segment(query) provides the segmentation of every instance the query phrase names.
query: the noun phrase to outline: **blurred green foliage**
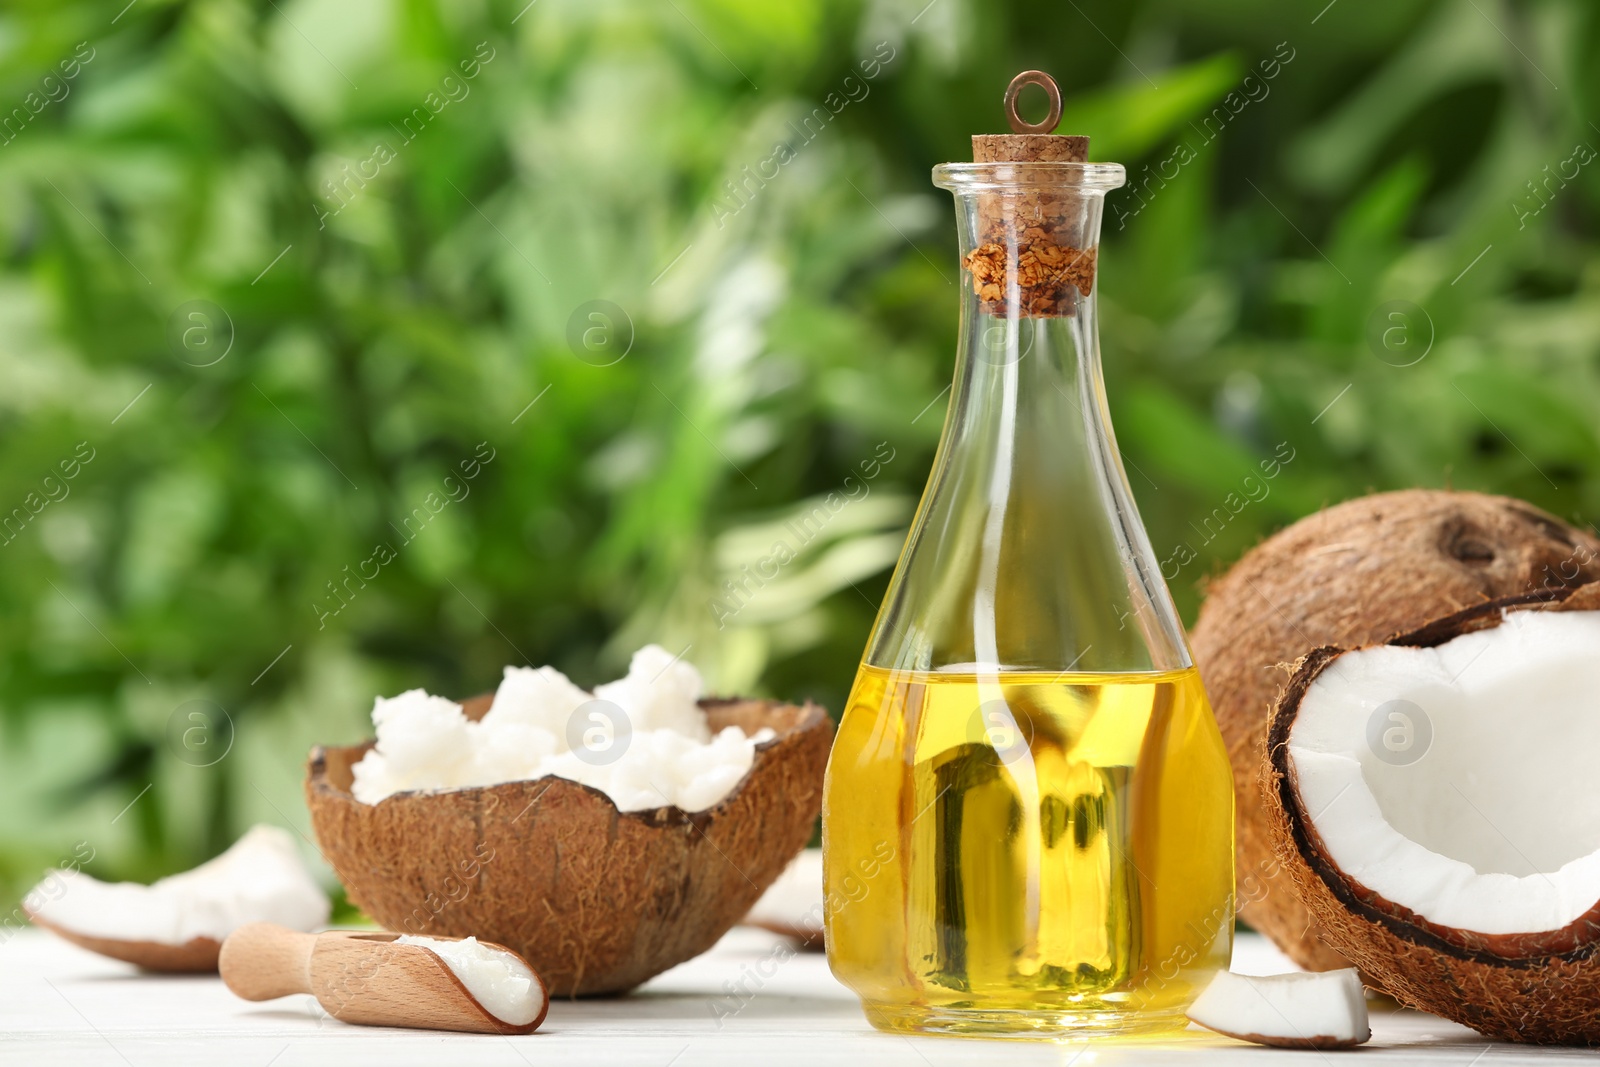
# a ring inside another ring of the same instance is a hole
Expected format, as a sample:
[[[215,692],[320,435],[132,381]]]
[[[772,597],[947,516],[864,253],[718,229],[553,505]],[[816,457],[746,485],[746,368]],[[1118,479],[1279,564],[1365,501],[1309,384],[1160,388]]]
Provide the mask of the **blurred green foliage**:
[[[1019,68],[1052,70],[1068,94],[1063,130],[1093,135],[1093,158],[1125,162],[1131,183],[1109,206],[1101,278],[1108,389],[1132,483],[1160,556],[1182,559],[1172,589],[1191,619],[1200,581],[1267,532],[1322,505],[1374,488],[1444,484],[1516,494],[1581,522],[1599,507],[1597,167],[1574,159],[1600,142],[1600,8],[1581,0],[992,2],[988,0],[190,0],[18,0],[0,25],[0,508],[13,517],[0,555],[0,893],[11,896],[86,840],[100,876],[147,878],[195,863],[256,819],[305,827],[298,785],[309,745],[360,738],[373,695],[420,685],[454,695],[491,689],[505,662],[555,663],[586,684],[605,679],[647,638],[687,652],[719,688],[841,703],[935,446],[953,354],[957,302],[953,217],[928,168],[968,156],[967,135],[1001,129],[1000,92]],[[731,615],[715,608],[727,582],[886,445],[890,458],[792,563]],[[1284,448],[1293,456],[1260,494],[1245,480]]]

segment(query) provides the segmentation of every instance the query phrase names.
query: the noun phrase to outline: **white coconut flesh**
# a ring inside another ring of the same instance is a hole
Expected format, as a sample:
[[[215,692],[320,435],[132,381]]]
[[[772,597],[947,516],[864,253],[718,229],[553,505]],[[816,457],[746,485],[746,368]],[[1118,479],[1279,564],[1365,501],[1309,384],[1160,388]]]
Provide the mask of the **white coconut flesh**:
[[[1194,1023],[1229,1036],[1284,1047],[1329,1047],[1364,1043],[1371,1035],[1362,985],[1354,968],[1317,973],[1295,973],[1259,977],[1220,972],[1195,1001],[1187,1014]]]
[[[1329,664],[1304,692],[1287,741],[1303,813],[1315,828],[1329,860],[1347,878],[1441,927],[1493,935],[1560,931],[1600,902],[1600,792],[1592,781],[1600,740],[1600,611],[1509,611],[1498,626],[1463,635],[1431,648],[1382,646],[1345,653]]]
[[[164,878],[150,885],[102,882],[77,870],[51,874],[30,893],[31,910],[46,921],[83,936],[179,946],[197,937],[221,941],[241,925],[258,921],[271,922],[306,932],[328,922],[331,902],[306,867],[288,830],[257,824],[224,853],[191,870]]]

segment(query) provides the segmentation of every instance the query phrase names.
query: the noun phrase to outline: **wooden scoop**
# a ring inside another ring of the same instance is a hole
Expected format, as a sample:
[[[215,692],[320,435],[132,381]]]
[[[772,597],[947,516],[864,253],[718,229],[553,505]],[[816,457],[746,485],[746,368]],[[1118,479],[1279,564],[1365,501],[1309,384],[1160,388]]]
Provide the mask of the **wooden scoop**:
[[[540,1000],[534,1020],[524,1025],[508,1024],[483,1007],[440,956],[423,946],[396,944],[397,934],[342,931],[307,934],[269,923],[252,923],[235,930],[221,946],[220,975],[230,990],[246,1000],[261,1001],[294,994],[311,993],[331,1016],[346,1023],[498,1034],[526,1034],[537,1028],[545,1017],[549,997],[542,980],[534,973]],[[496,944],[481,942],[488,947],[508,951]]]

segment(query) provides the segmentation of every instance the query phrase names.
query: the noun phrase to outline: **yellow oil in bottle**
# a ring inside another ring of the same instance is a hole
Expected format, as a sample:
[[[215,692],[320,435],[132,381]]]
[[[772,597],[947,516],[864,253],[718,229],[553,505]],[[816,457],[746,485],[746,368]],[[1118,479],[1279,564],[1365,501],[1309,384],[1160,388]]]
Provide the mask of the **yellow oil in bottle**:
[[[823,816],[828,952],[834,973],[860,996],[871,1022],[885,1029],[1010,1034],[1143,1032],[1183,1026],[1183,1010],[1215,971],[1228,966],[1232,920],[1232,789],[1225,751],[1196,669],[1126,674],[900,672],[863,665],[843,716],[828,769]]]

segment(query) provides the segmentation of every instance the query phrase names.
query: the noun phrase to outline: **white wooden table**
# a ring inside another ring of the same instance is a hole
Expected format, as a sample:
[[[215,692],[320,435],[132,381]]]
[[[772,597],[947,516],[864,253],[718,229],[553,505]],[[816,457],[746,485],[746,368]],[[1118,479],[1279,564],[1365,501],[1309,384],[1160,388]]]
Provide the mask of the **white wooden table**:
[[[1476,1067],[1600,1060],[1600,1054],[1493,1044],[1458,1026],[1410,1011],[1374,1014],[1374,1042],[1356,1053],[1285,1052],[1248,1046],[1197,1030],[1155,1042],[1090,1044],[903,1037],[878,1033],[866,1023],[852,995],[832,978],[821,955],[773,956],[776,940],[757,930],[736,929],[710,953],[662,975],[628,998],[554,1003],[540,1032],[516,1039],[347,1026],[325,1017],[308,996],[254,1004],[235,999],[215,977],[150,977],[32,930],[19,931],[0,947],[0,1065],[47,1065],[290,1067],[309,1064],[357,1065],[559,1065],[664,1067],[699,1064],[757,1067],[854,1063],[936,1067],[961,1064],[1052,1065],[1164,1064],[1273,1066],[1281,1063],[1340,1064],[1414,1063]],[[1263,974],[1288,968],[1269,945],[1254,936],[1240,939],[1234,968]],[[731,1000],[728,989],[741,981],[754,995]]]

